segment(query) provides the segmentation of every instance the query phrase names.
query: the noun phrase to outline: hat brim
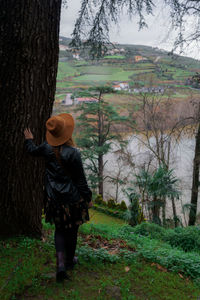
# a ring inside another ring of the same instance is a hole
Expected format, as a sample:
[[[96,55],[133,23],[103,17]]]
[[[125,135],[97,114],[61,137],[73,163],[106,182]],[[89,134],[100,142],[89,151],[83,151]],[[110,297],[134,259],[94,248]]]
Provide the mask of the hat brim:
[[[64,122],[64,127],[63,129],[58,136],[55,137],[55,136],[51,134],[51,133],[47,128],[46,133],[46,139],[47,143],[53,146],[58,146],[63,144],[69,140],[72,136],[72,135],[74,128],[74,120],[71,114],[65,113],[61,113],[63,114],[56,115],[63,118]]]

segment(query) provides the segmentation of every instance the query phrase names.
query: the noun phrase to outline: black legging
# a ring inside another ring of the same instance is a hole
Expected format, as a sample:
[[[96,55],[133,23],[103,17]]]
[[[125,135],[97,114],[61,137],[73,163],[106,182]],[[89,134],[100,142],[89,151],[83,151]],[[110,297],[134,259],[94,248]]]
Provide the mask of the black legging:
[[[57,228],[56,227],[55,234],[55,244],[56,252],[65,252],[66,256],[66,262],[70,264],[71,262],[72,264],[75,253],[77,241],[77,235],[79,226],[78,225],[74,226],[75,227],[65,229]]]

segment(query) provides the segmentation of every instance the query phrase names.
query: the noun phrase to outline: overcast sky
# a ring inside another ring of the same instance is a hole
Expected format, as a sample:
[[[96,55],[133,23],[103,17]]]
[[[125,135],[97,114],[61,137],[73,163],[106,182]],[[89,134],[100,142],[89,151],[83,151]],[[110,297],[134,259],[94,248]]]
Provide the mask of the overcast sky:
[[[123,44],[136,44],[152,46],[157,47],[161,49],[170,50],[172,49],[174,33],[170,31],[169,16],[165,7],[159,6],[156,10],[153,16],[147,16],[148,27],[138,32],[138,27],[137,23],[138,19],[135,18],[131,20],[129,18],[126,14],[121,15],[119,25],[111,24],[110,37],[111,42],[117,42]],[[63,8],[61,14],[60,35],[67,37],[71,37],[75,21],[77,17],[80,6],[81,0],[72,0],[68,2],[68,8]],[[200,60],[200,52],[197,46],[193,44],[186,50],[184,54],[195,58]]]

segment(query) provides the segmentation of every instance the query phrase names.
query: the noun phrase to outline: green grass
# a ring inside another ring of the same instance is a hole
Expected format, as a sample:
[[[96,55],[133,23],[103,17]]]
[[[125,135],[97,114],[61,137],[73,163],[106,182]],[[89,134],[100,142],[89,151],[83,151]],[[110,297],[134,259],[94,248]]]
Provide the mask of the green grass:
[[[59,62],[57,80],[57,88],[62,88],[71,86],[73,81],[75,84],[79,83],[83,84],[85,83],[87,84],[92,82],[98,84],[98,83],[102,84],[106,84],[107,82],[118,81],[126,81],[130,80],[131,76],[136,76],[142,73],[151,73],[153,70],[148,68],[152,65],[148,64],[142,66],[142,69],[138,69],[135,65],[124,65],[119,64],[115,65],[97,65],[78,63],[73,61],[67,62]]]
[[[62,80],[70,76],[73,76],[80,73],[73,67],[73,65],[69,62],[59,62],[58,67],[57,80]]]
[[[105,214],[92,209],[90,211],[90,221],[89,223],[97,224],[101,223],[102,224],[110,225],[117,224],[121,225],[125,224],[125,221],[122,220],[117,218],[106,215]]]
[[[108,55],[103,58],[105,59],[125,59],[125,56],[121,55]]]
[[[44,224],[45,234],[42,241],[34,240],[23,237],[19,238],[2,241],[0,247],[0,263],[1,267],[0,280],[0,295],[2,300],[45,299],[91,300],[95,299],[102,300],[120,299],[124,300],[145,299],[159,300],[192,299],[196,300],[200,295],[200,290],[193,282],[188,279],[173,273],[169,272],[158,264],[145,261],[136,255],[135,248],[129,246],[123,241],[122,237],[118,239],[113,239],[110,235],[119,233],[122,227],[118,224],[112,226],[87,224],[82,226],[78,240],[78,247],[77,251],[80,259],[80,265],[76,266],[74,270],[69,272],[70,280],[60,284],[55,283],[55,260],[52,229],[54,227]],[[96,221],[103,222],[110,220],[110,224],[113,224],[113,219],[107,216],[103,217],[96,214]],[[119,251],[120,243],[124,248]],[[124,237],[127,235],[124,230]],[[122,252],[123,256],[119,257]]]

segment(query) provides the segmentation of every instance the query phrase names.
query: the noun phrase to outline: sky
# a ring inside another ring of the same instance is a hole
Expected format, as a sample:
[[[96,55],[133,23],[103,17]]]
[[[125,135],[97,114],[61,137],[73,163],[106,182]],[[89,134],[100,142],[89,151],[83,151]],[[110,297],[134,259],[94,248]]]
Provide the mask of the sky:
[[[169,14],[166,8],[161,5],[160,4],[156,10],[155,9],[154,16],[147,16],[146,19],[149,27],[139,31],[138,28],[138,19],[135,17],[130,20],[126,13],[120,16],[120,20],[118,25],[111,23],[110,30],[110,38],[111,42],[116,42],[122,44],[127,44],[144,45],[156,47],[169,51],[172,49],[174,39],[176,32],[171,29],[169,22]],[[81,0],[68,0],[68,8],[62,8],[61,14],[60,35],[70,38],[73,31],[73,29],[80,7]],[[181,55],[183,55],[195,58],[196,59],[200,59],[200,51],[197,45],[193,43],[183,51],[185,52]],[[191,20],[190,24],[191,29],[193,25]]]

